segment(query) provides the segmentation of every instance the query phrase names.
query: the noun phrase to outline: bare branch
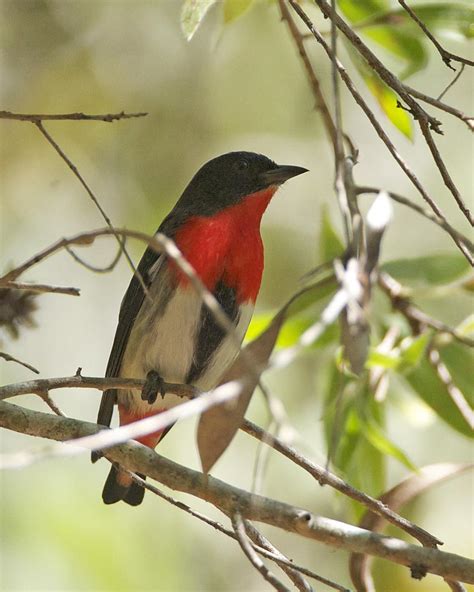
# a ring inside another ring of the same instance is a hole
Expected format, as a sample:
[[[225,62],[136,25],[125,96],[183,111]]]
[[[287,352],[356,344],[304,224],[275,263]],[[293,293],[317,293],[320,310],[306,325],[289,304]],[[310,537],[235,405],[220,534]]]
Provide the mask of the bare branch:
[[[441,156],[435,142],[430,129],[426,121],[420,120],[419,122],[420,128],[424,136],[428,146],[432,154],[434,160],[441,174],[445,185],[450,191],[463,214],[472,226],[474,226],[474,220],[469,209],[464,202],[458,190],[451,177]]]
[[[378,282],[380,287],[387,295],[390,299],[393,307],[406,317],[411,325],[415,324],[420,332],[426,327],[430,327],[441,333],[446,333],[450,335],[460,342],[474,348],[474,340],[460,334],[454,329],[436,319],[431,317],[416,307],[406,295],[406,291],[401,284],[386,272],[381,270],[378,277]]]
[[[265,565],[261,559],[258,556],[247,537],[243,520],[241,515],[239,512],[235,512],[231,517],[234,530],[242,550],[252,564],[262,576],[273,588],[279,592],[290,592],[288,588],[281,583]]]
[[[464,62],[461,66],[461,67],[452,80],[440,94],[437,98],[439,102],[445,95],[454,85],[458,80],[462,74],[464,70],[465,66]]]
[[[428,351],[428,360],[445,387],[448,394],[468,425],[474,430],[474,413],[460,389],[455,385],[448,369],[442,360],[439,351],[434,347],[430,347]]]
[[[316,103],[316,108],[320,111],[323,123],[327,134],[332,144],[335,154],[336,152],[336,129],[328,106],[322,91],[320,82],[316,74],[304,45],[304,38],[297,28],[284,0],[278,0],[280,10],[282,19],[286,21],[290,32],[297,48],[306,72]]]
[[[73,121],[93,121],[112,122],[117,120],[144,117],[149,114],[145,112],[131,113],[127,113],[123,111],[119,113],[114,113],[95,115],[86,114],[81,112],[77,112],[64,114],[24,114],[16,113],[4,110],[0,110],[0,119],[7,119],[21,121],[26,121],[34,123],[45,121],[62,121],[66,120]]]
[[[228,529],[218,522],[213,520],[199,512],[195,511],[186,504],[167,495],[159,489],[134,473],[127,471],[133,480],[149,491],[176,507],[212,527],[219,532],[237,541],[235,533]],[[346,588],[341,586],[319,575],[304,567],[298,565],[284,557],[278,550],[270,551],[269,548],[264,548],[256,544],[252,544],[256,552],[273,561],[282,567],[295,572],[299,572],[341,592],[351,592]]]
[[[421,28],[424,33],[433,44],[439,53],[444,63],[451,69],[455,71],[455,68],[451,65],[451,61],[456,61],[467,65],[474,66],[474,62],[466,58],[454,54],[444,49],[441,45],[428,29],[426,26],[417,15],[416,12],[409,7],[404,0],[398,0],[399,3],[409,15],[416,24]]]
[[[41,373],[35,367],[14,357],[9,354],[0,351],[0,358],[2,358],[6,361],[11,361],[21,365],[25,367],[35,373],[37,374]]]
[[[41,133],[67,165],[79,181],[99,211],[103,218],[115,237],[129,265],[133,272],[137,277],[144,292],[147,296],[148,291],[140,274],[138,274],[134,264],[124,245],[123,240],[116,231],[110,219],[100,204],[100,202],[82,176],[77,168],[57,143],[47,131],[43,125],[41,120],[36,120],[34,123]]]
[[[80,289],[73,287],[67,287],[55,286],[44,284],[23,283],[8,281],[5,282],[0,279],[0,287],[4,289],[27,290],[36,293],[56,293],[75,296],[80,296]]]
[[[65,246],[65,250],[69,253],[74,260],[87,269],[96,273],[107,273],[113,270],[116,266],[120,259],[123,252],[121,246],[118,249],[116,254],[110,264],[104,267],[95,266],[87,262],[83,259],[78,256],[69,246]],[[124,245],[125,243],[125,236],[124,238]]]
[[[116,446],[106,451],[106,456],[128,470],[147,475],[173,489],[185,492],[210,502],[230,517],[238,511],[243,519],[266,523],[313,540],[317,540],[338,548],[375,555],[406,566],[421,566],[423,570],[448,578],[474,584],[474,562],[458,555],[408,544],[398,539],[375,534],[354,526],[326,518],[316,516],[305,510],[275,500],[252,494],[231,486],[221,481],[177,464],[157,454],[152,450],[137,443],[132,442]],[[0,402],[0,426],[26,434],[58,440],[66,440],[96,434],[100,427],[94,424],[23,409],[5,402]]]
[[[405,89],[413,96],[435,107],[452,115],[465,123],[470,131],[474,131],[474,117],[465,114],[459,110],[445,103],[440,100],[444,93],[441,94],[439,98],[434,98],[411,87],[405,84]],[[462,67],[457,76],[444,91],[445,92],[454,84],[462,71]]]
[[[245,420],[242,430],[270,446],[306,471],[322,485],[327,485],[360,503],[376,514],[382,516],[388,521],[400,528],[424,544],[430,546],[441,544],[443,543],[428,532],[395,513],[378,500],[354,488],[339,477],[301,455],[298,451],[269,434],[250,421]]]
[[[430,207],[436,215],[446,221],[446,217],[442,212],[435,202],[426,191],[412,170],[398,152],[396,148],[361,95],[357,90],[350,77],[347,73],[343,65],[337,60],[337,67],[342,79],[356,102],[362,109],[368,118],[378,135],[386,146],[393,157]],[[317,31],[308,15],[295,0],[289,0],[290,4],[302,20],[318,43],[322,46],[329,58],[332,59],[331,51],[323,36]],[[453,240],[459,248],[472,264],[472,256],[466,252],[465,246],[454,236],[452,236]],[[323,0],[315,0],[319,5]]]
[[[466,256],[471,264],[474,264],[474,244],[464,235],[453,227],[444,219],[423,208],[409,199],[391,191],[386,192],[391,199],[405,206],[410,208],[439,226],[445,230],[454,238],[464,244],[465,249],[470,250],[465,252]],[[358,195],[369,193],[380,193],[380,189],[371,187],[362,186],[355,189]]]

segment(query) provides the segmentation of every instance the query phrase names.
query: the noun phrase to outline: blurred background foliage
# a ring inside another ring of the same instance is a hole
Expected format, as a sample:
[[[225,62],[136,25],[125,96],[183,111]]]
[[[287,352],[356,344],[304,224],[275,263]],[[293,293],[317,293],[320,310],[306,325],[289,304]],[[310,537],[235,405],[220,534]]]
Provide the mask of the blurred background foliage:
[[[266,269],[256,317],[249,334],[256,335],[276,308],[298,289],[300,276],[329,257],[340,254],[340,221],[334,196],[332,155],[294,47],[274,2],[270,0],[233,0],[183,3],[178,0],[1,0],[1,108],[28,113],[148,111],[147,118],[112,123],[76,122],[47,123],[47,127],[93,188],[115,225],[153,232],[196,170],[216,154],[239,149],[263,152],[278,162],[307,166],[311,172],[281,190],[266,213],[262,229],[266,248]],[[45,462],[21,471],[1,473],[2,589],[8,591],[263,590],[265,586],[235,544],[148,494],[139,510],[120,504],[106,508],[99,499],[107,463],[91,466],[86,454],[78,458]],[[271,372],[265,380],[285,406],[292,429],[282,433],[305,453],[324,464],[333,424],[335,395],[346,381],[342,416],[346,424],[334,460],[347,479],[371,494],[380,494],[417,467],[436,462],[464,462],[473,458],[467,430],[424,358],[426,338],[413,338],[382,295],[377,295],[373,312],[373,346],[381,340],[384,328],[399,323],[402,340],[389,355],[372,353],[368,364],[387,369],[391,382],[383,404],[375,403],[364,387],[336,371],[338,328],[332,327],[287,370]],[[122,297],[131,273],[123,260],[110,275],[93,275],[63,252],[32,270],[23,280],[81,287],[81,298],[47,294],[36,299],[35,329],[20,327],[18,340],[5,330],[0,336],[2,349],[35,365],[44,377],[70,375],[81,365],[84,375],[103,375]],[[104,225],[95,208],[68,169],[30,123],[1,121],[1,246],[4,271],[61,237]],[[384,240],[382,261],[399,280],[410,287],[418,306],[445,322],[472,333],[472,301],[464,287],[467,269],[445,232],[395,204],[395,216]],[[436,97],[454,77],[418,29],[390,0],[339,0],[340,9],[382,59],[413,86]],[[394,106],[394,96],[355,57],[350,48],[342,47],[340,56],[401,151],[450,220],[462,231],[468,231],[407,114]],[[446,542],[445,550],[468,555],[472,544],[472,478],[467,474],[433,489],[404,509],[407,516]],[[344,126],[361,152],[355,175],[359,183],[393,190],[420,203],[420,198],[381,144],[357,106],[343,93]],[[286,461],[271,454],[260,491],[327,516],[353,521],[358,510],[327,488],[322,489]],[[465,3],[420,2],[420,16],[450,51],[469,56],[473,31],[472,7]],[[436,140],[463,196],[472,190],[472,140],[462,123],[438,112],[445,134]],[[270,531],[272,540],[296,560],[348,586],[347,554]],[[240,433],[212,474],[245,488],[251,487],[256,445]],[[434,591],[446,588],[436,577],[412,582],[407,571],[379,561],[374,564],[378,591]],[[177,425],[160,447],[160,453],[198,468],[192,420]],[[67,415],[95,421],[99,392],[67,390],[53,397]],[[450,342],[442,350],[443,359],[466,396],[470,395],[472,358],[465,347]],[[284,328],[279,346],[291,344],[318,314],[329,297],[326,290]],[[466,71],[445,99],[465,112],[472,108],[472,81]],[[94,264],[107,264],[115,254],[114,241],[105,239],[79,254]],[[17,434],[1,433],[3,452],[43,447],[43,443]],[[327,98],[330,87],[329,64],[318,48],[307,44]],[[26,369],[0,361],[2,384],[32,378]],[[264,404],[257,393],[248,415],[263,425],[269,420]],[[307,2],[304,6],[324,32],[329,26]],[[192,499],[193,506],[216,518],[218,512]],[[23,397],[17,403],[44,409],[34,397]],[[130,241],[128,248],[137,261],[143,246]],[[204,6],[201,16],[188,13],[191,4]]]

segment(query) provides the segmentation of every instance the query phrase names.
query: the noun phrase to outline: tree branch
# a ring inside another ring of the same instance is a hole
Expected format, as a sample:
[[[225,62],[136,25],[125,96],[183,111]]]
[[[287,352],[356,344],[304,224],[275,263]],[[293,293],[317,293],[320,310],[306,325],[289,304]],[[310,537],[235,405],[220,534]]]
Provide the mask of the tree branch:
[[[119,445],[107,450],[106,455],[110,460],[118,463],[126,469],[147,475],[173,489],[184,492],[209,502],[230,517],[238,511],[244,519],[265,523],[310,539],[320,541],[336,548],[375,555],[405,566],[420,568],[443,577],[474,584],[474,562],[458,555],[408,544],[396,538],[378,535],[357,527],[326,518],[316,516],[305,510],[268,498],[251,494],[214,478],[189,469],[162,457],[152,450],[137,443],[132,442]],[[10,403],[0,402],[0,426],[26,434],[62,441],[96,434],[101,428],[94,424],[24,409]]]
[[[93,121],[112,122],[118,120],[143,117],[149,114],[145,112],[129,113],[124,112],[94,115],[78,112],[63,114],[22,114],[4,110],[0,110],[0,119],[7,119],[21,121],[26,121],[34,123],[45,121],[63,121],[67,120],[72,121]]]

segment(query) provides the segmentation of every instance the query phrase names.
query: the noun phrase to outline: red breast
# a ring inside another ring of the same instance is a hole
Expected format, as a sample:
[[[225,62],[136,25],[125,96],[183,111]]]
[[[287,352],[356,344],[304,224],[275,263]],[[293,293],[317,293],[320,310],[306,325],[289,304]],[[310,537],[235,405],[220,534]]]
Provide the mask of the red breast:
[[[244,197],[239,203],[228,207],[211,216],[193,216],[179,229],[174,238],[177,245],[185,257],[193,267],[207,288],[212,291],[221,278],[230,286],[236,289],[238,302],[255,302],[260,287],[264,263],[263,245],[260,234],[260,224],[262,216],[278,186],[271,186],[265,189]],[[177,271],[180,285],[187,285],[189,280],[181,273]]]

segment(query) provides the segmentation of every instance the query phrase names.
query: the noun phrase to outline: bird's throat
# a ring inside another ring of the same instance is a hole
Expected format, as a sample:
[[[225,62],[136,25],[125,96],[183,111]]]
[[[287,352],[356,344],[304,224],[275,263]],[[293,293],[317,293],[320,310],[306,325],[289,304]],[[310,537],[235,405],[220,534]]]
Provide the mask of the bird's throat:
[[[213,216],[205,217],[198,216],[190,218],[180,229],[174,237],[177,245],[185,257],[192,266],[208,289],[212,291],[220,280],[236,290],[237,299],[239,303],[255,301],[259,291],[264,265],[263,245],[260,235],[260,224],[262,216],[277,188],[273,186],[245,197],[239,203],[224,209]],[[177,271],[179,281],[183,286],[188,284],[187,278],[181,273]]]

